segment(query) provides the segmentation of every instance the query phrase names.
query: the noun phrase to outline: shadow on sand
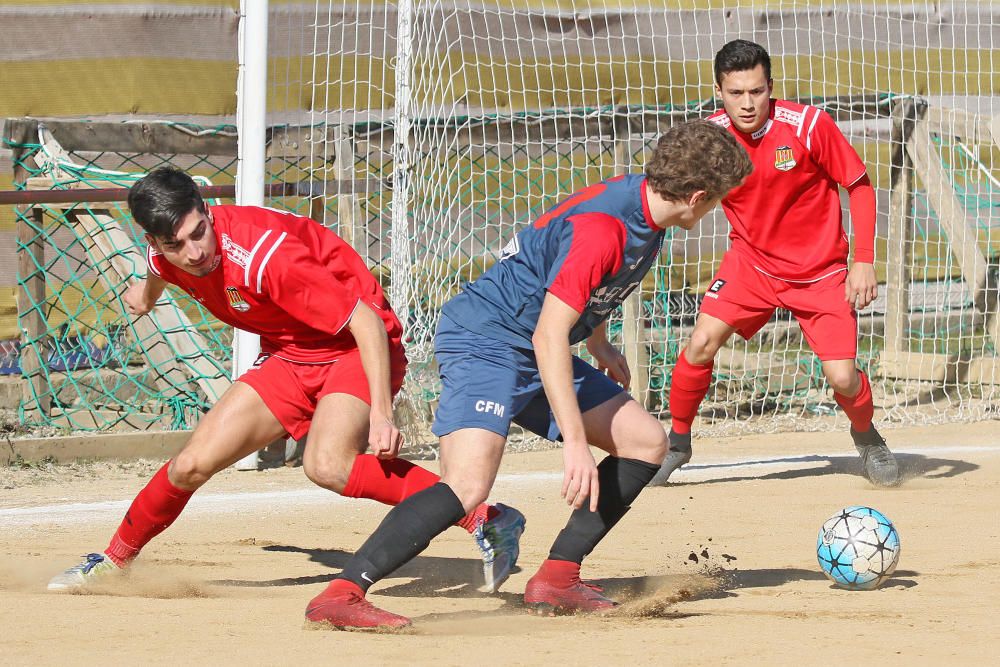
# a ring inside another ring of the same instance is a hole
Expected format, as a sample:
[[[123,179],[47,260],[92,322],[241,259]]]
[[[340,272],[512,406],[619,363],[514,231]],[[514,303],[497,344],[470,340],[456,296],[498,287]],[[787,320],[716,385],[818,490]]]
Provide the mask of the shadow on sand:
[[[758,461],[746,461],[712,464],[699,464],[695,461],[684,466],[681,471],[718,471],[722,476],[699,480],[670,482],[668,486],[702,485],[751,480],[783,480],[836,474],[861,476],[861,464],[858,456],[802,455],[762,459]],[[896,456],[904,485],[909,481],[917,478],[934,479],[953,477],[979,469],[979,465],[968,461],[935,457],[914,453],[897,452]],[[774,465],[809,465],[805,467],[769,472],[763,471]],[[745,474],[725,475],[727,469],[741,469]],[[759,467],[759,473],[753,469]]]

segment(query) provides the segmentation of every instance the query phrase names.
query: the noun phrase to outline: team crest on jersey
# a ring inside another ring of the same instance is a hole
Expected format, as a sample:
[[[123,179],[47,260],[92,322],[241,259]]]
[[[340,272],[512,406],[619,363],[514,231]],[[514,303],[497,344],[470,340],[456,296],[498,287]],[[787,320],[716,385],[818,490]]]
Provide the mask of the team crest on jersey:
[[[227,286],[225,290],[231,306],[235,310],[241,312],[246,312],[250,309],[250,305],[243,298],[235,286]]]
[[[796,163],[791,146],[779,146],[775,152],[775,168],[781,171],[788,171],[795,167]]]

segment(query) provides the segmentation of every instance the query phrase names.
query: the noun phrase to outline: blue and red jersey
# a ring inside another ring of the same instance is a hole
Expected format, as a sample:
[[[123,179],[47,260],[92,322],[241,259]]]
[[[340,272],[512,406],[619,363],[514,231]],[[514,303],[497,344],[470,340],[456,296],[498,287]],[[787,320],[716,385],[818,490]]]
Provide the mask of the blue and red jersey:
[[[646,180],[643,175],[626,175],[612,178],[582,189],[561,202],[519,233],[502,251],[499,261],[444,306],[443,313],[463,328],[518,347],[529,349],[545,296],[549,292],[579,312],[580,316],[570,333],[570,344],[584,341],[640,283],[660,252],[666,232],[654,224],[648,206]]]

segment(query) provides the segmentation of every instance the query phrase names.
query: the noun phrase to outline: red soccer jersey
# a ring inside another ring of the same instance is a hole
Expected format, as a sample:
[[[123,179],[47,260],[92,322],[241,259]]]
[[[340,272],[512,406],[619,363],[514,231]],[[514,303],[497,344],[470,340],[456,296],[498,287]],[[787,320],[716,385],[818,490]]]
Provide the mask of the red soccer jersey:
[[[770,116],[763,127],[751,135],[736,130],[723,109],[708,119],[730,130],[749,153],[755,168],[743,185],[733,190],[721,203],[731,225],[730,239],[732,249],[745,255],[757,269],[768,275],[790,281],[813,281],[846,268],[849,245],[843,226],[838,186],[849,187],[867,173],[864,163],[827,113],[814,107],[781,100],[772,100]]]
[[[399,341],[402,327],[389,306],[380,286],[359,255],[336,234],[310,219],[268,208],[233,206],[210,206],[217,242],[217,264],[208,276],[198,277],[175,267],[151,246],[147,253],[149,270],[190,294],[218,319],[241,329],[261,335],[261,351],[296,362],[313,363],[328,361],[358,346],[346,326],[357,304],[363,301],[379,314],[384,321],[390,341]]]

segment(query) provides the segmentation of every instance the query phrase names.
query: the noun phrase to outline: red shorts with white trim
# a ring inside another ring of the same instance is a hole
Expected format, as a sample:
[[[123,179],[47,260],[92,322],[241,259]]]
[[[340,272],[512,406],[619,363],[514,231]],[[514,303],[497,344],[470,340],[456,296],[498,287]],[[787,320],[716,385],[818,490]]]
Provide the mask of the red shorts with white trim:
[[[315,364],[293,362],[273,355],[261,354],[251,368],[237,379],[249,385],[259,394],[268,408],[292,437],[298,440],[308,432],[317,404],[323,396],[336,393],[352,395],[370,404],[371,400],[368,380],[362,364],[360,352],[356,349],[344,353],[330,362]],[[390,373],[391,389],[394,397],[402,386],[405,375],[407,360],[401,344],[390,341]]]
[[[705,295],[700,311],[733,326],[744,339],[749,339],[769,321],[777,307],[782,307],[791,312],[798,322],[810,347],[822,361],[854,359],[857,353],[857,314],[851,304],[845,300],[846,271],[839,271],[814,282],[791,282],[772,277],[758,271],[747,258],[730,250],[725,255],[716,276]]]

